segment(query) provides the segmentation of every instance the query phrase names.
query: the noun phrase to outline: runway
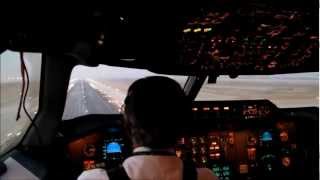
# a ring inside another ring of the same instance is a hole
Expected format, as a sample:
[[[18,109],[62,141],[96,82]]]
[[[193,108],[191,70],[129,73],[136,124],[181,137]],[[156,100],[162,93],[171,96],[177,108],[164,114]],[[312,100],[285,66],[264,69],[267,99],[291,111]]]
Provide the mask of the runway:
[[[67,99],[63,116],[62,120],[66,120],[85,115],[90,114],[118,114],[122,104],[114,99],[115,95],[111,96],[109,95],[115,93],[113,92],[107,93],[106,87],[104,88],[102,87],[98,88],[99,84],[93,80],[76,80],[71,86],[68,91]],[[104,86],[103,84],[99,86]],[[116,89],[113,90],[116,91]]]

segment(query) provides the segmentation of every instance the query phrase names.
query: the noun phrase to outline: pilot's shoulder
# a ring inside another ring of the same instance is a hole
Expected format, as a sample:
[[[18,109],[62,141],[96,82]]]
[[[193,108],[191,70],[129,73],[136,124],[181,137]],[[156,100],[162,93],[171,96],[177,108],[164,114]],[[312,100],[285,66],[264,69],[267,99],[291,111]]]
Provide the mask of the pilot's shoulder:
[[[198,176],[198,180],[218,180],[217,176],[215,176],[211,170],[207,168],[197,168]]]
[[[103,169],[96,168],[98,169],[94,169],[83,171],[79,177],[78,176],[78,180],[109,180],[109,178],[105,170]]]

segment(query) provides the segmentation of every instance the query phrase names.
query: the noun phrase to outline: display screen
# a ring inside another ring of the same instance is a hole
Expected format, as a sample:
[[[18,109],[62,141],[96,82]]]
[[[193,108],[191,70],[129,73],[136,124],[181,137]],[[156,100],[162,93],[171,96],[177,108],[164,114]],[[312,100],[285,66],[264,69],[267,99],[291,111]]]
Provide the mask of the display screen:
[[[124,153],[126,152],[123,139],[120,137],[111,137],[104,140],[102,148],[102,158],[105,160],[109,161],[108,163],[112,162],[121,161],[122,161],[124,157]]]
[[[270,132],[268,131],[264,131],[266,132],[263,132],[261,137],[261,141],[272,141],[272,136]]]
[[[111,143],[106,144],[106,153],[109,153],[107,154],[112,153],[121,153],[122,151],[121,152],[121,147],[119,143],[115,142],[111,142]]]

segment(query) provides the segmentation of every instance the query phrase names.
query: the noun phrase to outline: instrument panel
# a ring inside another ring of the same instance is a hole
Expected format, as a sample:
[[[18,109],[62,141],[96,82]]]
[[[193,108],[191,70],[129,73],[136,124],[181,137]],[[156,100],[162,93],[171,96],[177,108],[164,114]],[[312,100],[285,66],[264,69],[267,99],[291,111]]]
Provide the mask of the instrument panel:
[[[275,105],[268,101],[261,100],[261,101],[244,101],[202,102],[195,102],[193,105],[194,119],[206,127],[188,134],[180,136],[177,142],[176,153],[178,157],[185,158],[190,158],[195,162],[198,167],[205,167],[211,169],[221,180],[240,179],[269,179],[274,177],[291,178],[296,176],[300,165],[299,162],[304,157],[298,155],[299,149],[297,138],[297,125],[295,120],[281,117]]]
[[[130,151],[129,150],[129,143],[124,139],[122,134],[119,128],[106,128],[105,130],[101,130],[97,132],[94,132],[86,136],[71,142],[67,145],[67,151],[70,159],[74,162],[84,170],[87,170],[97,168],[115,167],[115,166],[120,164],[128,155]]]
[[[258,179],[276,177],[282,175],[288,178],[294,174],[296,166],[297,156],[297,146],[295,136],[296,130],[295,123],[290,121],[279,121],[272,126],[266,127],[255,127],[244,129],[236,129],[232,128],[224,130],[213,129],[207,132],[197,133],[190,136],[182,136],[178,141],[176,151],[178,157],[185,158],[192,158],[198,167],[206,167],[210,169],[222,180],[237,179],[243,178],[246,179]]]
[[[194,102],[192,108],[194,125],[190,130],[180,135],[175,146],[177,156],[183,159],[191,159],[195,162],[197,167],[206,167],[213,171],[221,180],[244,179],[259,179],[282,178],[286,179],[296,177],[303,177],[308,171],[306,162],[314,155],[310,155],[311,151],[307,150],[307,130],[302,128],[300,120],[286,116],[282,116],[279,109],[269,101],[265,100],[256,100],[252,101],[220,101],[214,102],[210,101]],[[71,160],[80,166],[84,170],[96,168],[110,168],[115,167],[123,162],[131,153],[131,145],[120,128],[105,128],[103,129],[71,142],[67,145],[67,150]]]

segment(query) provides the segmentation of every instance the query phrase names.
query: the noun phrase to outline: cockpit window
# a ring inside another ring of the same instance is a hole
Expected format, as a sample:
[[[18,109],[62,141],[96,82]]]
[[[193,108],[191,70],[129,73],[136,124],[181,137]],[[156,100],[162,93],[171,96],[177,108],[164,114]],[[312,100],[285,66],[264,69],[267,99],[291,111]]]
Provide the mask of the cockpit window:
[[[128,68],[116,67],[101,65],[97,67],[89,67],[78,65],[73,70],[69,84],[67,98],[62,120],[74,119],[73,118],[89,114],[119,114],[121,110],[121,105],[122,105],[128,89],[131,84],[136,80],[144,77],[156,75],[161,77],[165,75],[156,74],[146,70]],[[167,76],[177,81],[183,87],[187,79],[187,76]]]
[[[230,79],[229,76],[219,76],[216,84],[208,84],[207,79],[196,98],[197,101],[242,100],[247,100],[268,99],[280,108],[287,108],[319,106],[319,72],[315,73],[299,73],[293,74],[271,75],[247,76],[240,76],[235,79]]]
[[[21,139],[29,126],[31,122],[21,107],[20,118],[17,118],[17,114],[19,106],[20,98],[22,91],[21,61],[19,53],[10,51],[6,51],[0,55],[0,74],[1,72],[0,81],[1,85],[0,92],[0,99],[1,103],[0,110],[0,155],[15,146]],[[30,80],[30,82],[27,97],[26,95],[25,106],[27,111],[30,115],[32,119],[36,114],[38,110],[39,102],[40,79],[41,73],[41,54],[35,53],[23,53],[23,57]]]

